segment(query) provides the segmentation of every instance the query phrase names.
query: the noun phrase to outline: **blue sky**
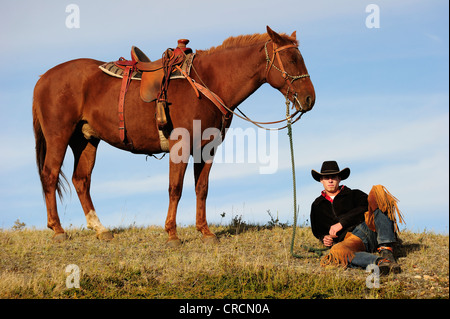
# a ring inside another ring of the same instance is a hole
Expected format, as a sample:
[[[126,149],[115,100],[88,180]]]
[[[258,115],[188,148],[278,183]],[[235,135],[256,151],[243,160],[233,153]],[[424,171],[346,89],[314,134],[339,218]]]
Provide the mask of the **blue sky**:
[[[369,192],[372,185],[382,184],[400,200],[399,206],[406,219],[406,229],[417,231],[425,230],[448,233],[449,223],[449,34],[448,1],[361,1],[353,0],[283,1],[281,6],[265,0],[245,1],[172,1],[173,9],[158,1],[90,1],[2,1],[0,24],[2,75],[0,82],[0,106],[2,122],[0,129],[0,228],[10,228],[18,218],[29,227],[46,228],[46,212],[35,162],[31,109],[33,88],[39,76],[55,65],[75,58],[86,57],[107,61],[129,56],[130,46],[137,45],[153,60],[158,59],[166,48],[175,46],[178,38],[189,38],[192,49],[204,49],[221,44],[228,36],[265,32],[266,25],[279,32],[291,33],[296,30],[302,52],[317,94],[315,107],[293,127],[295,148],[298,202],[300,206],[299,223],[308,224],[310,205],[323,188],[311,178],[310,169],[320,170],[323,160],[337,160],[341,168],[350,167],[351,174],[345,185]],[[108,227],[131,225],[164,225],[168,203],[168,157],[158,160],[117,150],[103,142],[99,147],[91,192],[100,220]],[[207,209],[208,222],[227,223],[236,214],[251,222],[266,223],[269,219],[268,210],[282,222],[292,222],[292,187],[288,138],[284,130],[277,135],[277,171],[272,174],[260,174],[260,163],[218,163],[212,168]],[[283,95],[265,84],[239,107],[248,115],[259,120],[281,119],[285,113]],[[86,226],[86,221],[73,187],[59,206],[59,214],[64,228]],[[179,205],[178,225],[195,224],[195,197],[191,164],[186,175],[184,193]],[[380,28],[366,28],[366,6],[372,3],[380,8]],[[78,5],[80,12],[80,28],[67,28],[65,22],[67,17],[66,6],[72,3]],[[72,176],[73,155],[68,150],[63,169],[67,176]],[[244,130],[252,126],[235,117],[231,127]]]

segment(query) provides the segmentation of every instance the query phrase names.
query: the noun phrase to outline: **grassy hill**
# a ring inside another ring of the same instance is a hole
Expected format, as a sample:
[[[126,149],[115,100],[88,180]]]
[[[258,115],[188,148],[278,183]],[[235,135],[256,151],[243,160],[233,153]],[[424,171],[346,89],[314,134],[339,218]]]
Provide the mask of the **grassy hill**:
[[[353,298],[357,299],[436,298],[449,298],[449,236],[430,233],[414,233],[407,231],[400,234],[403,243],[397,254],[403,273],[380,277],[380,288],[368,288],[365,281],[369,274],[361,269],[322,268],[316,255],[303,250],[300,245],[320,246],[308,227],[298,228],[294,251],[307,257],[301,259],[293,258],[290,254],[292,227],[273,223],[263,226],[248,225],[239,218],[235,218],[230,225],[210,227],[221,239],[218,245],[204,245],[195,227],[182,227],[178,229],[183,245],[176,249],[167,249],[165,243],[167,236],[162,227],[128,227],[113,230],[115,237],[111,242],[98,241],[91,230],[74,228],[66,230],[70,239],[61,243],[54,243],[51,239],[52,231],[29,229],[19,224],[14,229],[0,230],[0,298],[203,298],[266,298],[289,299],[296,298],[319,299]],[[70,275],[64,271],[69,264],[76,264],[80,271],[80,288],[66,288],[66,280]]]

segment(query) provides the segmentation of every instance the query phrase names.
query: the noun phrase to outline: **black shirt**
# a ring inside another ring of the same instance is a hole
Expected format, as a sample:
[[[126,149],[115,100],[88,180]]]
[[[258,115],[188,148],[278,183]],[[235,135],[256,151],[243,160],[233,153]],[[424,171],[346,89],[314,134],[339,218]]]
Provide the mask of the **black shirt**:
[[[329,234],[330,227],[335,224],[340,222],[343,227],[343,229],[337,233],[338,237],[334,239],[335,244],[343,240],[347,232],[351,231],[359,224],[363,222],[365,218],[364,214],[368,209],[368,203],[367,199],[368,195],[360,190],[356,189],[353,190],[345,186],[342,186],[341,191],[337,194],[332,202],[330,201],[322,195],[317,198],[312,204],[310,218],[312,231],[315,237],[322,241],[325,235]]]

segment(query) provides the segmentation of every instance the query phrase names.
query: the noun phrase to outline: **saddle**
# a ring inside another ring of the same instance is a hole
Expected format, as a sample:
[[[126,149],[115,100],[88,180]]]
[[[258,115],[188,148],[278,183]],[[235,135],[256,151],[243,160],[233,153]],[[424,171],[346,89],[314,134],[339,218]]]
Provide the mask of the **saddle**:
[[[223,101],[215,94],[196,82],[189,76],[195,54],[186,46],[190,41],[186,39],[180,39],[175,49],[170,48],[165,51],[161,59],[152,62],[138,47],[132,45],[131,52],[131,60],[127,60],[122,57],[118,60],[113,62],[109,62],[99,66],[100,69],[107,74],[115,77],[122,78],[122,83],[119,98],[118,110],[119,120],[119,131],[121,140],[127,147],[132,148],[132,144],[127,141],[125,125],[124,110],[125,95],[132,80],[141,80],[140,97],[145,102],[151,102],[156,100],[156,121],[159,132],[161,143],[161,147],[163,151],[169,151],[167,136],[163,132],[167,132],[168,121],[166,112],[167,110],[167,91],[170,80],[177,79],[187,79],[195,92],[198,99],[200,97],[199,92],[201,93],[215,104],[224,116],[223,120],[228,119],[230,115],[225,107]]]
[[[131,73],[131,80],[137,80],[142,81],[140,89],[140,93],[141,99],[145,102],[151,102],[157,99],[164,74],[163,69],[162,59],[157,60],[152,62],[138,47],[132,45],[131,52],[132,61],[127,61],[122,56],[118,61],[108,62],[98,67],[107,74],[122,79],[123,77],[126,66],[131,62],[133,62],[134,68]],[[182,71],[189,75],[192,64],[195,54],[191,53],[187,53],[185,58],[180,67]],[[175,67],[170,75],[170,80],[177,79],[184,79],[185,75]]]
[[[166,107],[167,109],[167,90],[170,79],[184,78],[189,75],[194,55],[191,49],[185,46],[190,41],[186,39],[180,39],[176,49],[167,49],[164,53],[162,58],[155,61],[151,61],[142,50],[135,46],[131,47],[131,60],[127,60],[122,57],[116,61],[106,63],[98,67],[104,72],[115,77],[122,78],[122,82],[119,100],[119,129],[122,142],[127,144],[125,127],[124,108],[125,95],[132,80],[141,80],[140,97],[145,102],[151,102],[157,100],[156,116],[158,128],[161,131],[167,124]]]

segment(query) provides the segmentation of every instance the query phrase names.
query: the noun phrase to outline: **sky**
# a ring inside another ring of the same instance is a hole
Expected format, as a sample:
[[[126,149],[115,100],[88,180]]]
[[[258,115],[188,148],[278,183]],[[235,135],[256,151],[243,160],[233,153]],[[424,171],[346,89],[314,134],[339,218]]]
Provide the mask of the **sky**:
[[[0,127],[0,229],[10,229],[18,219],[29,227],[46,229],[46,210],[36,166],[31,112],[33,89],[40,75],[61,62],[83,57],[112,62],[122,56],[129,58],[131,45],[139,46],[153,61],[159,58],[165,49],[176,46],[177,39],[190,38],[189,46],[195,50],[219,45],[229,36],[266,32],[266,24],[278,32],[290,33],[297,31],[301,51],[316,91],[315,107],[293,126],[293,134],[299,216],[298,224],[308,226],[311,203],[320,195],[323,186],[311,178],[311,169],[320,170],[323,161],[336,160],[341,168],[350,167],[351,175],[341,184],[368,192],[373,185],[382,184],[399,200],[399,207],[407,223],[400,228],[417,232],[428,231],[449,234],[449,2],[440,0],[382,0],[319,0],[315,1],[283,0],[280,5],[264,0],[196,1],[171,1],[169,6],[160,1],[57,1],[1,1],[0,26],[2,73],[0,80],[0,107],[2,123]],[[252,143],[223,145],[221,156],[212,168],[207,203],[208,223],[228,224],[235,215],[249,222],[264,224],[270,220],[269,213],[281,222],[293,223],[293,193],[289,143],[286,130],[269,134],[235,117],[231,126],[237,140],[245,134]],[[92,180],[91,194],[100,220],[108,227],[164,225],[168,203],[168,156],[160,160],[119,150],[101,141]],[[254,120],[267,121],[282,119],[285,113],[284,96],[266,83],[239,106]],[[62,228],[86,227],[86,220],[72,185],[71,190],[58,205]],[[186,174],[183,195],[179,205],[177,225],[195,225],[195,194],[191,163]],[[62,169],[69,178],[72,174],[73,157],[69,149]],[[79,20],[74,19],[74,7],[78,9]],[[236,153],[227,159],[227,150]]]

